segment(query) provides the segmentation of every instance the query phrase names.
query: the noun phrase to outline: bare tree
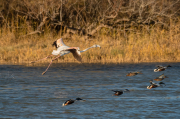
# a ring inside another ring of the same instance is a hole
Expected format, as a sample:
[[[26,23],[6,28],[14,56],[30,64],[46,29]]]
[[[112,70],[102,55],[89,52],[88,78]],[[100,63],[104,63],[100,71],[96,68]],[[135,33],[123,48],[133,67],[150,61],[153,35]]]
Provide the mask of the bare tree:
[[[57,1],[51,0],[40,0],[38,1],[34,0],[28,1],[30,0],[19,0],[17,3],[17,0],[0,0],[0,20],[1,25],[5,25],[8,27],[13,27],[6,24],[9,20],[16,19],[12,17],[24,18],[26,22],[30,27],[34,28],[34,31],[26,34],[26,35],[30,35],[38,33],[43,33],[46,23],[52,29],[60,30],[65,28],[68,33],[74,33],[85,36],[85,40],[92,36],[104,27],[111,30],[113,29],[122,32],[132,30],[131,27],[132,25],[136,27],[143,26],[148,26],[149,30],[152,26],[156,26],[158,25],[163,28],[169,29],[170,25],[170,20],[175,20],[179,18],[180,12],[180,0],[165,0],[167,1],[161,0],[55,0]],[[17,19],[16,22],[20,22]]]

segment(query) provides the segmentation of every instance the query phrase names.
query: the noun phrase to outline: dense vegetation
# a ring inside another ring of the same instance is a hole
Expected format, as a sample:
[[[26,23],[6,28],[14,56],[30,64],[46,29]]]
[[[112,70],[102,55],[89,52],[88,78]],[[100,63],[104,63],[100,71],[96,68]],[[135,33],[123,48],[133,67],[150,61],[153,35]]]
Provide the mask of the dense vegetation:
[[[32,61],[47,56],[54,49],[51,45],[56,39],[62,37],[68,46],[78,46],[82,49],[90,46],[94,44],[98,44],[102,46],[101,50],[97,49],[93,49],[87,52],[83,53],[82,57],[84,62],[135,62],[180,61],[180,45],[179,41],[180,31],[180,0],[55,0],[1,0],[0,3],[0,62],[14,62],[19,63]],[[68,55],[57,60],[60,62],[74,62],[72,55]]]

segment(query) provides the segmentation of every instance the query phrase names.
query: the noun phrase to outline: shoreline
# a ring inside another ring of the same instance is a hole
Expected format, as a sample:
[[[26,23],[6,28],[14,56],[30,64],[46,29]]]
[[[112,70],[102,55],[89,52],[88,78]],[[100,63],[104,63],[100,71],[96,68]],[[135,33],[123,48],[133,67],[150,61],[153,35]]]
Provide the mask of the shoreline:
[[[73,64],[78,64],[76,65],[81,64],[79,65],[84,64],[100,64],[104,65],[115,64],[119,65],[117,64],[134,64],[149,63],[153,63],[151,64],[156,63],[162,64],[169,63],[180,63],[180,61],[173,61],[159,62],[158,61],[154,62],[156,61],[152,62],[154,61],[148,62],[149,61],[145,62],[147,61],[141,62],[99,62],[101,61],[97,62],[84,62],[80,63],[77,61],[73,62],[54,62],[51,64],[63,64],[68,65],[68,64],[72,65]],[[40,66],[47,65],[51,62],[46,62],[32,63],[25,62],[21,63],[6,62],[0,62],[0,65],[17,65],[32,66]]]

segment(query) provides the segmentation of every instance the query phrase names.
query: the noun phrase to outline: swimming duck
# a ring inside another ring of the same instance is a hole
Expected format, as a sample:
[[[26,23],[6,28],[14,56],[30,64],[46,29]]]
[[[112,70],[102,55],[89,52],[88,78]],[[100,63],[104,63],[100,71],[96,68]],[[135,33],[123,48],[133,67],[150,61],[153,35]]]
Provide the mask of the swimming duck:
[[[164,66],[166,67],[159,65],[155,67],[157,67],[158,68],[154,69],[154,72],[164,71],[166,68],[171,67],[170,65]]]
[[[159,86],[152,84],[148,86],[147,85],[147,89],[155,88]]]
[[[131,72],[126,75],[127,76],[134,76],[138,74],[143,74],[140,72]]]
[[[147,89],[155,88],[161,86],[161,85],[165,85],[165,83],[161,82],[159,84],[155,83],[152,81],[150,81],[150,85],[146,87],[148,88]]]
[[[122,94],[126,91],[130,91],[127,89],[123,90],[125,91],[119,90],[111,90],[113,91],[115,96],[123,95]]]
[[[80,100],[84,100],[80,98],[76,98],[75,100],[70,99],[63,103],[62,106],[66,106],[70,104],[73,104],[75,101]]]
[[[161,75],[160,76],[155,78],[154,80],[157,81],[161,81],[165,78],[169,78],[163,74]]]

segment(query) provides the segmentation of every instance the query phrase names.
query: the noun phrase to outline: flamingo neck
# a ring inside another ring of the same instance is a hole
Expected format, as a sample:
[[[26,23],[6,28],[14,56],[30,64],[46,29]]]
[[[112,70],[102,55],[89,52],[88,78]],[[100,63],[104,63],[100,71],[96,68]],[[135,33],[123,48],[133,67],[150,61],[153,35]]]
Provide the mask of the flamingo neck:
[[[81,51],[79,52],[81,53],[86,51],[94,47],[92,46],[88,48]]]

